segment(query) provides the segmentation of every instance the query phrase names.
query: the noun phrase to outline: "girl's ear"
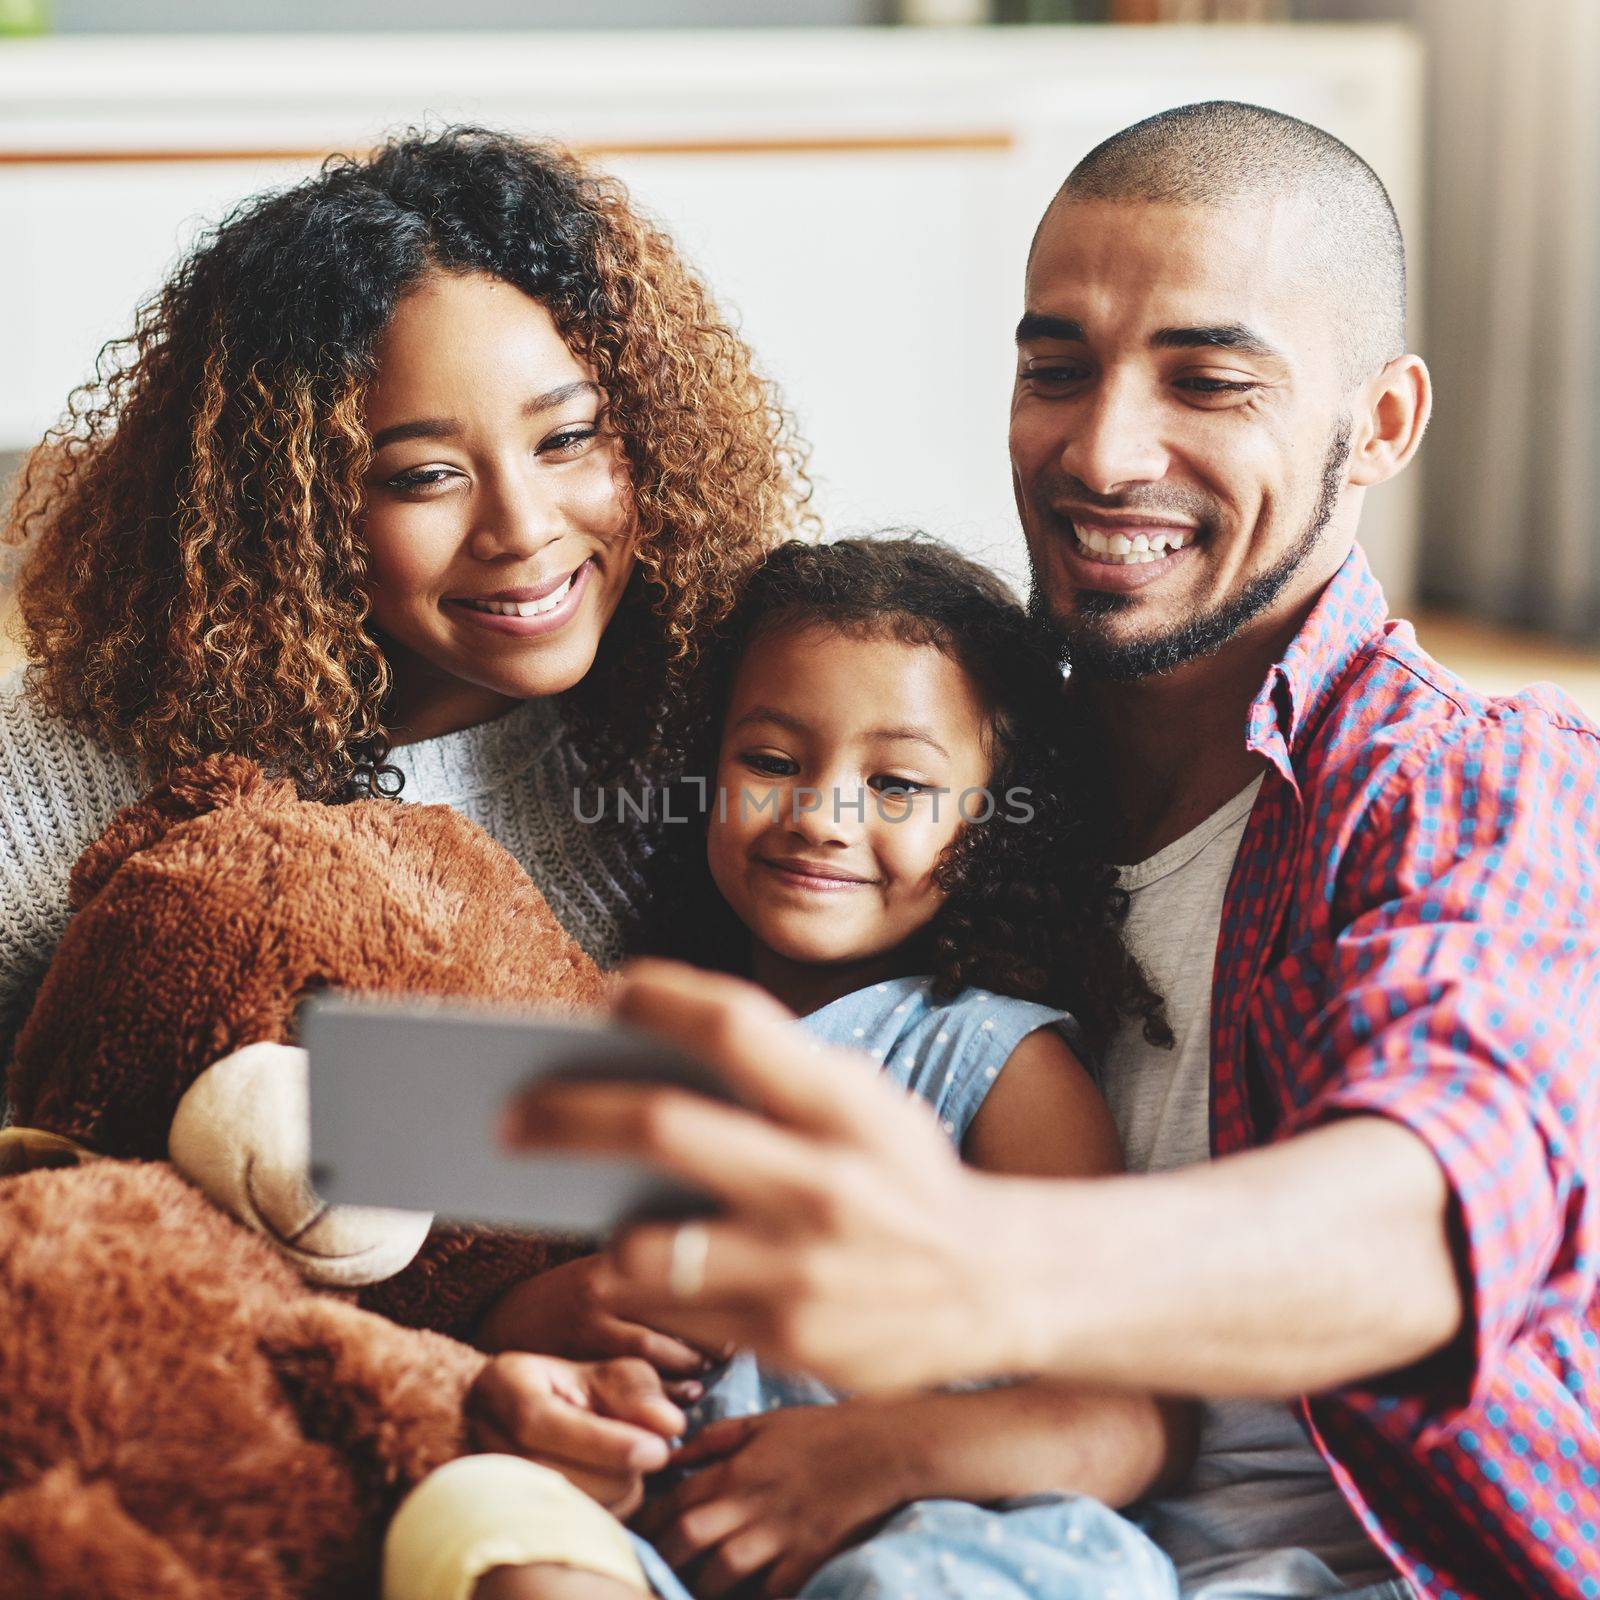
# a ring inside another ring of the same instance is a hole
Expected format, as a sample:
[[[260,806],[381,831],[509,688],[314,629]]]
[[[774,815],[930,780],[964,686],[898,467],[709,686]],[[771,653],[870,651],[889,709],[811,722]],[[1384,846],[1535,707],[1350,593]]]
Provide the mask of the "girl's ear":
[[[259,766],[243,757],[220,754],[174,772],[137,802],[118,813],[98,840],[85,851],[73,868],[69,883],[69,906],[76,912],[92,899],[127,859],[152,845],[180,824],[231,805],[246,804],[259,808],[275,808],[295,802],[297,792],[289,779],[269,779]]]

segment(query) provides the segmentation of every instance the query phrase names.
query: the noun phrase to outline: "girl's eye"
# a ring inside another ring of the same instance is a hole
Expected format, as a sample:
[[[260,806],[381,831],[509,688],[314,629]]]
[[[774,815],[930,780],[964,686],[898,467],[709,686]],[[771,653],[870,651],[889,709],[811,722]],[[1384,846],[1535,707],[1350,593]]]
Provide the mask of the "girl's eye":
[[[434,487],[457,475],[450,469],[439,467],[422,467],[401,472],[385,481],[385,487],[400,492],[416,492]]]
[[[566,456],[576,455],[591,441],[597,437],[598,429],[594,424],[586,424],[562,430],[550,436],[540,447],[540,453],[549,455]]]
[[[889,774],[876,774],[868,779],[868,787],[878,794],[898,798],[910,798],[927,790],[931,786],[918,781]]]
[[[750,769],[762,775],[772,777],[792,776],[798,771],[797,764],[789,758],[779,755],[756,751],[742,753],[740,759]]]

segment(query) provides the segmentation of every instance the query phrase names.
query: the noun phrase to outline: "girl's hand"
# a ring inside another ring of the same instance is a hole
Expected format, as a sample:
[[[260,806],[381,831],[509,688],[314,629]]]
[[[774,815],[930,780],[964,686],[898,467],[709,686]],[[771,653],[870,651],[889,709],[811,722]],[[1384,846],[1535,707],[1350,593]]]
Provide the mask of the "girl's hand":
[[[702,1600],[732,1595],[793,1596],[822,1564],[914,1497],[905,1490],[905,1437],[889,1424],[890,1412],[847,1403],[838,1406],[800,1407],[712,1424],[675,1455],[672,1465],[698,1469],[675,1489],[648,1502],[634,1523]]]
[[[479,1449],[521,1456],[553,1468],[619,1518],[628,1516],[641,1503],[643,1478],[668,1464],[671,1440],[681,1434],[686,1419],[664,1394],[658,1374],[643,1361],[622,1359],[586,1365],[517,1351],[493,1357],[468,1393],[466,1409],[475,1445]]]
[[[668,1396],[679,1404],[693,1404],[704,1391],[698,1379],[713,1365],[712,1359],[684,1341],[614,1314],[600,1302],[595,1290],[604,1264],[598,1255],[578,1259],[513,1285],[496,1303],[479,1326],[480,1347],[491,1351],[524,1350],[583,1362],[628,1358],[646,1361],[663,1380]]]

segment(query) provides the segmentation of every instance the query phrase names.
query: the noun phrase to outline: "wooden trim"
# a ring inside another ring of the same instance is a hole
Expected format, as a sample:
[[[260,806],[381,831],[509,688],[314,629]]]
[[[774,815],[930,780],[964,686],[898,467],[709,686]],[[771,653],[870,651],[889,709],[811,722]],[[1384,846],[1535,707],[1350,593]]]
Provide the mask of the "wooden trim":
[[[943,133],[785,137],[760,135],[742,138],[575,141],[568,146],[578,154],[590,157],[649,155],[691,156],[907,154],[934,153],[1007,153],[1015,147],[1015,134],[1004,129],[982,129],[962,132]],[[317,163],[338,152],[327,148],[245,147],[234,149],[177,149],[155,148],[0,150],[0,166],[61,166],[155,164],[205,164],[264,161]]]
[[[235,151],[214,149],[187,151],[158,149],[80,150],[0,150],[0,166],[34,165],[54,166],[246,162],[253,161],[320,161],[333,152],[325,150],[277,148],[242,148]]]

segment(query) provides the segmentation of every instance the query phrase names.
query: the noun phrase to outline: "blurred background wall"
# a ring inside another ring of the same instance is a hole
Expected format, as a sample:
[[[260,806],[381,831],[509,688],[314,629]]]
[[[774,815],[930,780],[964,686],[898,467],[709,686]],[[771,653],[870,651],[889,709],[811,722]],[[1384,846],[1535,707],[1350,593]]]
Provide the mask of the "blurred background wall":
[[[1004,459],[1005,400],[1023,253],[1034,218],[1069,165],[1103,134],[1162,106],[1219,94],[1257,100],[1322,123],[1361,151],[1391,186],[1412,247],[1414,342],[1434,367],[1440,400],[1420,469],[1372,497],[1364,535],[1394,601],[1423,611],[1426,641],[1494,687],[1536,670],[1600,697],[1600,154],[1600,0],[783,0],[452,0],[446,34],[433,0],[51,0],[0,0],[0,29],[47,31],[0,42],[0,479],[200,225],[245,192],[293,178],[331,148],[360,148],[394,126],[466,116],[569,139],[617,170],[672,227],[738,317],[814,444],[820,508],[831,528],[917,522],[1022,575]]]

